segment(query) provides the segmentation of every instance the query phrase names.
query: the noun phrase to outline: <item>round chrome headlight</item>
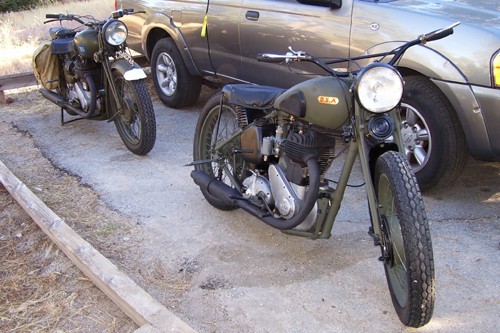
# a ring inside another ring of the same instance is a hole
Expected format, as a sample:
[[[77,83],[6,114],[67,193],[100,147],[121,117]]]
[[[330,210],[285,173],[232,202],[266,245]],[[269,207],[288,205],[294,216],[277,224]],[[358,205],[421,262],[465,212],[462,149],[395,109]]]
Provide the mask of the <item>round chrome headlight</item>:
[[[386,112],[397,106],[401,100],[403,92],[403,79],[397,70],[391,66],[383,63],[372,63],[359,72],[354,86],[355,90],[355,95],[361,106],[371,112],[377,113]]]
[[[104,36],[107,43],[114,46],[117,46],[124,43],[127,37],[128,31],[126,25],[122,22],[118,20],[110,20],[105,24],[103,28],[104,32]]]

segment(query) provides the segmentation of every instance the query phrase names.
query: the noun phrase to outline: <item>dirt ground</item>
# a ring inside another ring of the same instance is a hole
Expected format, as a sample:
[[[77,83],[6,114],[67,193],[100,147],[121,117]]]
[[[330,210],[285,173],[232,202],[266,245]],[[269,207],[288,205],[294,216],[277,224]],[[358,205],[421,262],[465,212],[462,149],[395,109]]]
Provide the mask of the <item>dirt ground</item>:
[[[139,328],[88,279],[48,238],[2,185],[0,185],[0,332],[131,332]],[[146,290],[155,293],[157,299],[168,298],[170,303],[175,303],[176,293],[186,287],[185,275],[170,271],[157,260],[141,258],[142,254],[136,248],[142,236],[136,221],[107,207],[90,187],[81,184],[78,177],[56,167],[45,157],[28,132],[19,129],[15,122],[8,122],[0,118],[0,160],[48,206],[78,233]],[[9,107],[32,105],[35,109],[40,106],[38,93],[33,91],[15,95]],[[0,110],[7,105],[2,104]]]
[[[128,332],[138,328],[102,292],[93,285],[50,240],[10,195],[2,185],[0,191],[0,280],[0,331],[5,332],[31,331],[36,332],[58,331],[73,332]],[[125,248],[137,237],[132,221],[126,221],[115,212],[110,211],[99,202],[99,198],[90,189],[80,185],[77,178],[53,166],[41,153],[35,145],[29,134],[18,130],[15,124],[1,121],[0,130],[2,140],[0,158],[7,167],[53,210],[102,252],[110,255],[124,265],[131,261],[123,256]],[[89,210],[98,212],[94,219],[89,219]],[[9,151],[9,147],[17,147],[15,152]],[[13,145],[14,140],[22,143]]]

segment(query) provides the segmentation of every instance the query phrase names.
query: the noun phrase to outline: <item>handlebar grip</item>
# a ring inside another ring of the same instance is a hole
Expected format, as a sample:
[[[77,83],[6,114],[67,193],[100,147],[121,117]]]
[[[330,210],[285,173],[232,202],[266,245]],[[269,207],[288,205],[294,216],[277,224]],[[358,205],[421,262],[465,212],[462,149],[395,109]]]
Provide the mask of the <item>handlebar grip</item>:
[[[47,14],[44,16],[48,19],[60,19],[61,14]]]
[[[428,42],[438,40],[446,37],[454,33],[454,30],[452,29],[447,29],[432,35],[432,33],[430,37],[426,39]]]
[[[274,63],[280,63],[286,60],[286,57],[284,56],[277,55],[266,53],[258,53],[257,56],[257,61],[261,62]]]

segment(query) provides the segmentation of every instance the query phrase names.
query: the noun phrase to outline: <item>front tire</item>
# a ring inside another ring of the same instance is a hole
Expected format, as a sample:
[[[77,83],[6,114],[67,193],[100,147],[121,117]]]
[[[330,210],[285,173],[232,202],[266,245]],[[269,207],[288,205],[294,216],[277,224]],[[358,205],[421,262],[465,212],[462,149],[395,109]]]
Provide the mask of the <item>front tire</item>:
[[[443,94],[428,78],[418,75],[405,76],[405,87],[402,101],[401,116],[402,122],[401,126],[407,160],[413,168],[420,187],[422,191],[443,187],[452,183],[460,174],[465,166],[467,155],[467,148],[464,134],[458,119],[452,107]]]
[[[201,77],[191,75],[182,58],[175,44],[171,38],[163,38],[157,42],[152,53],[151,62],[151,69],[154,85],[157,93],[160,99],[166,106],[174,108],[180,108],[193,105],[198,100],[201,90]]]
[[[113,78],[122,107],[122,112],[117,114],[118,111],[113,97],[110,98],[112,111],[111,112],[115,125],[120,136],[126,147],[132,152],[137,155],[145,155],[150,152],[155,143],[156,137],[156,121],[152,102],[144,80],[139,80],[127,81],[119,71],[113,71]]]
[[[394,307],[402,323],[407,326],[419,327],[428,323],[432,316],[435,297],[434,264],[431,237],[422,197],[415,177],[408,163],[401,154],[389,150],[377,159],[374,176],[375,188],[379,209],[380,220],[382,257],[389,289]]]
[[[212,162],[195,165],[196,170],[205,172],[207,174],[213,176],[231,186],[227,171],[231,172],[233,175],[238,176],[242,174],[244,166],[241,158],[241,154],[233,154],[233,148],[240,148],[240,140],[239,136],[234,139],[218,151],[214,149],[216,145],[227,140],[239,129],[238,122],[234,109],[228,104],[224,104],[221,110],[220,103],[221,95],[216,93],[206,104],[199,117],[196,127],[193,149],[194,161],[211,160],[215,160]],[[215,197],[205,190],[201,189],[204,196],[211,205],[221,210],[233,210],[237,208],[228,204]]]

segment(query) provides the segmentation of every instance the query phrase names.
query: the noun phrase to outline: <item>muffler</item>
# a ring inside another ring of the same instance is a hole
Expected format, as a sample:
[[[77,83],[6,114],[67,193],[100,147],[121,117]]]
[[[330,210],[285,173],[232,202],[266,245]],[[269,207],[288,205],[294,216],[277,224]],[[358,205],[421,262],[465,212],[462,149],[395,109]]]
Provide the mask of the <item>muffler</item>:
[[[212,196],[223,202],[225,205],[229,205],[235,207],[240,207],[236,204],[242,196],[237,190],[231,187],[214,177],[209,175],[204,172],[196,170],[191,171],[191,176],[196,184],[203,190]]]

